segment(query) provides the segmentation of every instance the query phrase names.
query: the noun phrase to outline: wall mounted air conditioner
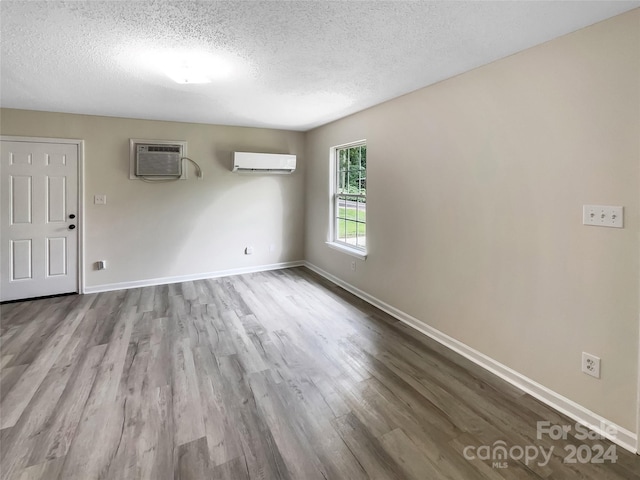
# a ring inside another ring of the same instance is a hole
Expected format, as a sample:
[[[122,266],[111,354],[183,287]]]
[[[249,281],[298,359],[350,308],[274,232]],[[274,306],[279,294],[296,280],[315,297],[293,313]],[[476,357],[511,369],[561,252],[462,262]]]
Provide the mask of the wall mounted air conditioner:
[[[169,176],[176,177],[182,176],[182,146],[178,144],[143,144],[139,143],[135,145],[136,149],[135,166],[135,175],[141,177],[161,176],[165,177]]]
[[[187,153],[187,142],[183,140],[161,140],[146,138],[129,138],[129,180],[142,180],[148,178],[161,180],[163,177],[168,180],[174,179],[187,180],[187,170],[184,166],[184,158],[189,156]]]
[[[240,173],[270,173],[289,174],[296,170],[296,155],[286,154],[272,154],[262,153],[240,152],[233,152],[233,162],[232,171]]]

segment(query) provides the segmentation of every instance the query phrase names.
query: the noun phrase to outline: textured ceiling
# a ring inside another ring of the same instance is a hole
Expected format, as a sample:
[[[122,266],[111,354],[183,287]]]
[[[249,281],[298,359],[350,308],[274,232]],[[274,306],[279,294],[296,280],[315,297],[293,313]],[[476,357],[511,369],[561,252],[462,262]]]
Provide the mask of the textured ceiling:
[[[1,68],[0,103],[3,107],[151,119],[306,130],[541,43],[639,6],[640,2],[519,1],[337,1],[205,1],[4,1],[0,1]],[[163,72],[182,57],[191,55],[210,68],[211,84],[177,84]]]

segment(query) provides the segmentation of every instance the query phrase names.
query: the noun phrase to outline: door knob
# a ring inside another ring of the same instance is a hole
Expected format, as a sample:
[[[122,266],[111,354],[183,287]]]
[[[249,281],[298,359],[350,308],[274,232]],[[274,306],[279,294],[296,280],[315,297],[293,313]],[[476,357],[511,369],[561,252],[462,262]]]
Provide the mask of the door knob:
[[[72,224],[73,225],[69,225],[69,230],[72,230],[76,228],[76,226]]]
[[[76,216],[75,214],[70,214],[69,217],[70,219],[74,219]]]

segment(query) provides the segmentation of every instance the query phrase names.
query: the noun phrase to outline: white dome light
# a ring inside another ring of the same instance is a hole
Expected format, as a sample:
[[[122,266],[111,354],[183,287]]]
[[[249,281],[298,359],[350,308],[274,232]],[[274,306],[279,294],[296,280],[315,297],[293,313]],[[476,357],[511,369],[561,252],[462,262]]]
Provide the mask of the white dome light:
[[[151,49],[145,46],[138,47],[121,53],[123,64],[138,68],[140,72],[145,71],[152,71],[167,76],[176,83],[183,84],[204,84],[227,78],[237,69],[239,59],[227,54],[215,54],[200,50],[176,49]]]
[[[177,83],[184,84],[196,84],[209,83],[213,80],[223,79],[229,76],[233,70],[229,61],[221,57],[202,52],[159,52],[159,55],[162,59],[164,73]]]

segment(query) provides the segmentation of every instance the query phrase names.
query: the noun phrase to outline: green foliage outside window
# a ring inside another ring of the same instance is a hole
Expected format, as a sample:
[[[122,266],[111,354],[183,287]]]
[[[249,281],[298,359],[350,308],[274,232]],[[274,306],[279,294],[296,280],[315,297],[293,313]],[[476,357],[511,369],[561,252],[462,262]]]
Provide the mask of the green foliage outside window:
[[[338,169],[338,194],[366,195],[366,145],[346,148],[339,150]]]
[[[335,199],[335,240],[346,243],[357,248],[364,249],[366,242],[366,189],[367,150],[365,144],[336,149],[337,159],[336,165],[337,169],[337,189]]]

